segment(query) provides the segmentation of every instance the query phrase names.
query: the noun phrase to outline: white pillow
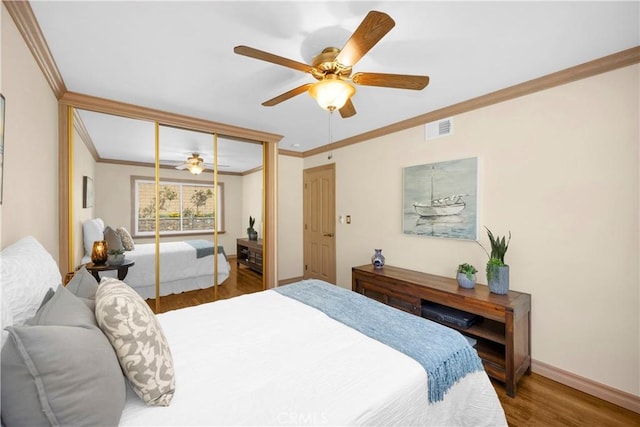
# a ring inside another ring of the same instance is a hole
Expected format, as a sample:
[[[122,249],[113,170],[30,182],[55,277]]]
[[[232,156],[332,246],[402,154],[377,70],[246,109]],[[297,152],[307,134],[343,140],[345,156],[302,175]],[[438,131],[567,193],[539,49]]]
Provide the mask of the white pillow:
[[[48,290],[52,288],[56,290],[61,283],[61,275],[55,260],[39,242],[32,236],[28,236],[5,248],[0,254],[0,280],[2,303],[2,345],[6,341],[7,334],[3,329],[8,326],[21,326],[30,318],[34,316]]]
[[[103,220],[98,218],[88,220],[83,223],[83,237],[85,252],[85,256],[91,256],[94,241],[104,240],[104,228],[105,228]]]
[[[8,337],[8,333],[5,328],[13,325],[13,316],[6,297],[2,298],[1,305],[1,317],[2,321],[1,326],[2,330],[1,345],[3,346]]]

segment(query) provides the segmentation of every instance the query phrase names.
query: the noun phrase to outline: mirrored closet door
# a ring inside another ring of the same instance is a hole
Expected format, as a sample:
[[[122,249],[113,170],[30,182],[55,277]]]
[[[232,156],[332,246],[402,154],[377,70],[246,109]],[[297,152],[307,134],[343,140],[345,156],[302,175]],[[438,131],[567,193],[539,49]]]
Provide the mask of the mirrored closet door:
[[[69,143],[73,153],[69,176],[73,183],[73,191],[70,207],[70,241],[73,266],[91,262],[89,245],[100,236],[90,234],[101,226],[120,239],[111,241],[108,250],[114,253],[122,249],[125,261],[120,268],[108,262],[106,267],[93,267],[93,273],[99,276],[120,274],[157,312],[227,297],[264,288],[264,281],[260,275],[243,292],[242,277],[232,276],[231,262],[242,268],[235,258],[238,239],[246,238],[250,217],[255,220],[254,227],[258,232],[260,245],[264,230],[263,144],[197,131],[82,109],[73,109],[73,131]],[[162,300],[173,297],[162,308]]]

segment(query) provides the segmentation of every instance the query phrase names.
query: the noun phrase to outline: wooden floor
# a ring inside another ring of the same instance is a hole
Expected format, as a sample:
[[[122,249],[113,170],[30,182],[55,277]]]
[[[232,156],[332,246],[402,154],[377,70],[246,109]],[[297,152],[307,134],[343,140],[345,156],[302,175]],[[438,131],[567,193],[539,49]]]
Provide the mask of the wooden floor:
[[[633,412],[574,389],[539,375],[533,373],[523,377],[518,384],[516,398],[507,397],[505,388],[499,381],[491,380],[502,404],[510,426],[574,426],[578,427],[591,426],[603,427],[614,426],[640,426],[640,414]]]
[[[640,415],[533,373],[524,376],[518,384],[516,398],[507,397],[504,385],[497,381],[492,381],[506,414],[509,426],[596,426],[600,427],[617,426],[640,426]],[[241,265],[239,269],[232,258],[230,277],[218,288],[218,299],[224,299],[243,294],[262,290],[262,276]],[[209,288],[161,298],[161,312],[187,307],[213,301],[213,289]],[[155,300],[147,300],[151,307],[155,308]]]
[[[259,274],[242,265],[238,267],[234,259],[230,259],[231,270],[229,276],[222,284],[218,286],[218,299],[225,299],[241,295],[255,292],[263,290],[262,276]],[[160,308],[159,313],[201,304],[214,301],[214,287],[210,288],[186,292],[179,294],[164,296],[160,298]],[[155,299],[148,299],[147,302],[155,312]]]

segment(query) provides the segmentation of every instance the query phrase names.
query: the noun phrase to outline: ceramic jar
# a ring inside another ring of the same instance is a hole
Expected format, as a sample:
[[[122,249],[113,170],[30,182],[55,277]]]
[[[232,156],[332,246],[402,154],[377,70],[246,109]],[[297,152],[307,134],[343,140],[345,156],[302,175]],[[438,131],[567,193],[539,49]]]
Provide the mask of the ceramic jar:
[[[374,254],[371,258],[371,261],[375,269],[380,269],[384,266],[385,262],[385,258],[381,253],[382,249],[374,249]]]

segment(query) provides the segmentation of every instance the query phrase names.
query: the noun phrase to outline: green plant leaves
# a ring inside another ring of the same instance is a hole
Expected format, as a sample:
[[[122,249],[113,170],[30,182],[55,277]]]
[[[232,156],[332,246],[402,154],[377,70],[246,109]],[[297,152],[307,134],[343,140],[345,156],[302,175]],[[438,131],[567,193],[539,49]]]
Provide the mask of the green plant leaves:
[[[477,271],[477,270],[473,265],[466,263],[462,264],[460,264],[457,271],[459,273],[464,273],[470,281],[473,277],[473,273],[474,275]]]
[[[501,261],[502,265],[504,265],[504,257],[508,248],[511,238],[511,233],[509,230],[509,239],[507,242],[504,237],[494,237],[493,233],[486,227],[491,246],[491,250],[490,259],[497,259]]]

